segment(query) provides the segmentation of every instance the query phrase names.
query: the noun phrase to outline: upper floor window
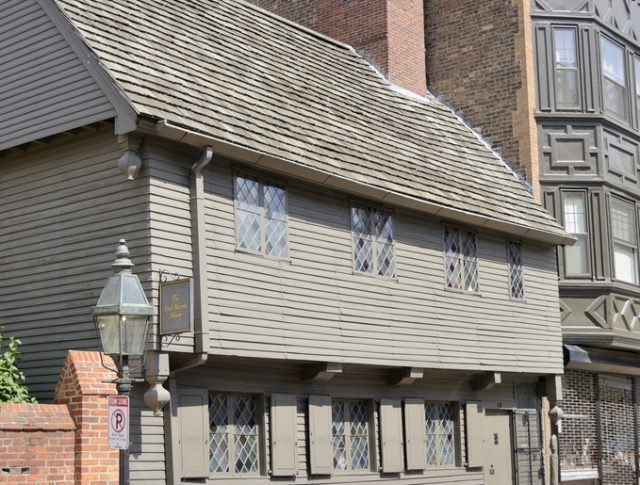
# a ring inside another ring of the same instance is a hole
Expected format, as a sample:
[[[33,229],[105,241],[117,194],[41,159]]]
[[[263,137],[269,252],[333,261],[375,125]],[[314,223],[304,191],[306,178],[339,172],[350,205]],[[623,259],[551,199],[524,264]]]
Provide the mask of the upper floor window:
[[[623,119],[627,119],[626,81],[624,55],[623,48],[604,37],[600,37],[600,54],[603,84],[603,104],[605,111],[609,112]]]
[[[426,441],[427,466],[456,466],[455,434],[454,405],[447,403],[437,403],[427,402],[425,405]]]
[[[332,445],[334,469],[338,471],[345,471],[368,470],[370,466],[370,426],[369,407],[365,400],[332,400]]]
[[[445,257],[445,285],[449,288],[475,292],[479,290],[478,277],[477,248],[476,234],[472,232],[445,225],[443,227],[443,237]]]
[[[379,209],[359,206],[353,206],[351,210],[351,220],[353,244],[353,261],[355,271],[376,274],[380,276],[395,277],[395,260],[394,249],[393,220],[391,212]]]
[[[557,108],[578,108],[580,103],[579,96],[579,79],[577,58],[576,51],[576,31],[572,28],[555,28],[553,31],[555,80],[556,104]]]
[[[640,126],[640,58],[635,56],[634,60],[635,82],[635,89],[636,111],[638,119],[638,123]]]
[[[635,208],[633,204],[612,197],[611,202],[611,228],[613,243],[614,265],[615,279],[635,284],[638,284],[637,253],[637,238]]]
[[[259,444],[257,402],[256,396],[244,395],[209,394],[209,411],[210,429],[209,433],[210,463],[210,471],[215,474],[222,473],[233,475],[239,475],[259,472]]]
[[[286,191],[283,186],[274,184],[264,183],[256,179],[242,176],[235,176],[236,225],[236,240],[238,249],[256,252],[278,258],[287,258],[287,212]]]
[[[507,259],[509,272],[510,292],[511,298],[520,300],[524,299],[523,269],[522,264],[522,247],[521,243],[511,241],[507,241]]]
[[[566,230],[577,238],[577,242],[572,246],[565,246],[564,251],[564,256],[565,274],[569,276],[573,275],[584,276],[589,272],[588,255],[588,240],[587,225],[585,209],[585,194],[582,192],[563,192],[562,197],[563,220]]]

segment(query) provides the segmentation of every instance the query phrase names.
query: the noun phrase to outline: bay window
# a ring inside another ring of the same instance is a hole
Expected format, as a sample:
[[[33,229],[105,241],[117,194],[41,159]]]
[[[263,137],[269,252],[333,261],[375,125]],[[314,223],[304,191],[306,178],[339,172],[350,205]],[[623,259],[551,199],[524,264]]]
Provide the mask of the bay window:
[[[600,37],[600,54],[602,74],[603,94],[603,102],[604,110],[622,119],[627,119],[626,77],[625,72],[624,52],[623,48],[611,41],[605,37]]]
[[[638,284],[637,253],[637,238],[635,208],[633,204],[616,198],[611,198],[611,230],[613,246],[614,264],[614,273],[617,280],[635,284]]]
[[[584,276],[589,273],[588,242],[587,222],[585,208],[585,192],[564,192],[562,195],[562,208],[563,222],[567,231],[577,238],[577,242],[572,246],[566,246],[564,249],[564,258],[565,274],[568,276]]]
[[[553,33],[554,55],[555,89],[556,97],[556,107],[560,109],[572,108],[576,108],[580,106],[579,93],[579,79],[576,49],[576,30],[572,28],[554,28]]]

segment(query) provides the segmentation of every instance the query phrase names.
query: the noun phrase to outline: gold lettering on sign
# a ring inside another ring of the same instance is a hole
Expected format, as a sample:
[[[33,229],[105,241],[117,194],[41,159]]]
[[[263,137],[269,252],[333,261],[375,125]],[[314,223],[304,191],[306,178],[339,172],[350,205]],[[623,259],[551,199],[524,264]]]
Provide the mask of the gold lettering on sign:
[[[182,318],[185,310],[187,310],[188,305],[185,303],[181,303],[179,295],[175,294],[171,294],[171,303],[163,306],[163,311],[168,313],[169,317],[173,319],[177,319]]]

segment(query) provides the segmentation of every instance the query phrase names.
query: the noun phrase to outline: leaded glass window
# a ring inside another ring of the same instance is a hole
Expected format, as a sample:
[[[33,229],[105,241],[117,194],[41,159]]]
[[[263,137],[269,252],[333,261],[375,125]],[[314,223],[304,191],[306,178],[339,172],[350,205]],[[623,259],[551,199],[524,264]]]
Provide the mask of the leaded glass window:
[[[257,403],[255,396],[245,395],[232,395],[213,393],[209,395],[209,411],[210,429],[209,433],[210,453],[210,469],[212,473],[240,474],[257,473],[259,469],[259,443]]]
[[[627,119],[626,81],[624,55],[624,51],[622,47],[604,37],[600,37],[600,56],[603,84],[603,103],[605,110],[623,119]]]
[[[445,466],[456,466],[455,431],[454,405],[450,403],[442,403],[426,402],[425,407],[426,439],[426,451],[427,465],[432,467]]]
[[[245,176],[235,176],[236,218],[236,241],[238,249],[254,252],[277,258],[286,258],[288,233],[287,228],[287,212],[286,191],[283,186],[266,183]]]
[[[576,33],[575,29],[569,28],[556,28],[553,32],[555,63],[555,82],[556,104],[557,108],[577,108],[579,105],[579,84],[578,67],[576,51]]]
[[[577,242],[572,246],[564,246],[564,256],[565,274],[569,276],[583,276],[587,274],[589,270],[588,241],[587,222],[585,208],[585,194],[582,192],[565,192],[562,194],[563,216],[563,220],[566,230],[577,238]]]
[[[333,400],[332,405],[332,448],[334,469],[338,471],[370,470],[369,429],[370,424],[369,413],[369,408],[366,401],[360,400]]]
[[[477,242],[475,233],[450,226],[444,224],[443,229],[443,237],[445,257],[445,284],[447,288],[458,289],[466,291],[476,292],[479,290],[478,275],[477,248]]]
[[[395,259],[393,229],[393,220],[391,212],[362,206],[353,206],[351,210],[351,218],[353,245],[353,259],[355,271],[376,274],[380,276],[395,277]]]
[[[524,299],[524,288],[522,258],[522,247],[521,243],[511,241],[507,241],[507,258],[509,274],[510,292],[511,298],[520,300]]]
[[[617,280],[623,281],[634,284],[638,283],[637,241],[635,208],[633,204],[612,197],[611,204],[611,229],[613,241],[614,265],[615,276]]]

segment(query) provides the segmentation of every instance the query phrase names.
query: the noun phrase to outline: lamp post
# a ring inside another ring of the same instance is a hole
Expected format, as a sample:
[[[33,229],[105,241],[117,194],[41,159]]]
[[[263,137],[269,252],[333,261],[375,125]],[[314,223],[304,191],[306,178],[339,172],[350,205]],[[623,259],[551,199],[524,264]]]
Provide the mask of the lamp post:
[[[133,381],[130,374],[129,361],[130,356],[143,356],[146,344],[150,317],[154,311],[146,298],[138,277],[132,273],[133,264],[129,258],[129,252],[125,240],[121,239],[116,250],[116,258],[112,265],[115,273],[108,278],[97,304],[93,309],[94,318],[98,329],[103,352],[113,357],[118,367],[118,377],[115,381],[119,395],[129,396]],[[120,449],[119,484],[124,485],[129,485],[129,452],[127,443],[126,449]]]

